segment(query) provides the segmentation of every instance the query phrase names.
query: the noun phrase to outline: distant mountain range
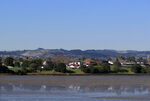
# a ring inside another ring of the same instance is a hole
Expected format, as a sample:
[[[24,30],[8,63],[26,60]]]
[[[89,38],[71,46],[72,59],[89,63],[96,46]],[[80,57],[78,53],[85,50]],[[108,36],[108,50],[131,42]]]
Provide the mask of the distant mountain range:
[[[89,58],[106,58],[113,57],[124,56],[129,57],[133,56],[138,57],[146,57],[150,55],[150,51],[133,51],[129,50],[125,51],[107,50],[79,50],[80,49],[76,50],[72,50],[56,49],[46,49],[40,48],[35,50],[30,50],[14,51],[0,51],[0,57],[6,57],[10,56],[18,58],[21,57],[30,57],[37,58],[35,57],[46,58],[50,58],[60,55],[71,58],[80,58],[84,57]]]

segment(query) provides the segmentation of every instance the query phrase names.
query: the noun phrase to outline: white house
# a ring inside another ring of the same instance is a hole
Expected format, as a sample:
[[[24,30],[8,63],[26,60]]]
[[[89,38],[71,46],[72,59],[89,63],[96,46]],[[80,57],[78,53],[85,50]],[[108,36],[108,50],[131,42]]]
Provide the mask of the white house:
[[[109,64],[113,65],[114,64],[113,61],[108,61]]]
[[[79,62],[72,62],[70,63],[69,63],[67,67],[70,68],[80,68],[81,63]]]
[[[43,65],[46,65],[47,63],[47,61],[45,61],[44,60]]]

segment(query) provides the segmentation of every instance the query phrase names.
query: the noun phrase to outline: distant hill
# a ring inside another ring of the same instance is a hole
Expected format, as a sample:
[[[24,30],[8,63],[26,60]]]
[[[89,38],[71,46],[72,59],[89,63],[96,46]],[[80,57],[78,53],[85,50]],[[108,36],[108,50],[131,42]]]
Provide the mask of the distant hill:
[[[83,50],[85,51],[81,50],[72,50],[56,49],[44,49],[40,48],[35,50],[30,50],[14,51],[0,51],[0,57],[5,57],[10,56],[18,58],[21,57],[31,57],[35,58],[37,57],[46,58],[50,58],[60,55],[65,56],[71,58],[79,58],[83,57],[90,58],[107,58],[112,57],[125,56],[129,57],[128,56],[132,57],[130,56],[141,57],[146,57],[150,55],[150,51],[133,51],[129,50],[125,51],[107,50]]]

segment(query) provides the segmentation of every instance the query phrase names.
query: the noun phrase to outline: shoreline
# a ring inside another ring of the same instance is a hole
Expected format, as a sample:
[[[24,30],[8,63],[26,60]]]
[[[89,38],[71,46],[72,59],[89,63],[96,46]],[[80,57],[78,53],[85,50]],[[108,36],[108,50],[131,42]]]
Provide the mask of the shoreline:
[[[105,74],[104,73],[98,74],[86,74],[88,73],[84,74],[73,74],[69,73],[59,74],[39,74],[41,73],[35,74],[31,74],[21,75],[11,74],[5,73],[1,73],[0,76],[150,76],[150,74],[118,74],[114,73],[116,74],[111,73]]]

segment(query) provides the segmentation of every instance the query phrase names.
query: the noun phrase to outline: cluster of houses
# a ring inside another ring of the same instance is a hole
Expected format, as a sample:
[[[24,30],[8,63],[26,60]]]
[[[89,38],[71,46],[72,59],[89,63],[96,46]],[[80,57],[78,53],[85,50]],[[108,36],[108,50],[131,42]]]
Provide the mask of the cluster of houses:
[[[122,66],[129,66],[133,65],[138,64],[142,66],[145,66],[150,65],[150,63],[149,59],[145,59],[141,60],[135,59],[135,61],[133,61],[123,60],[118,58],[114,58],[110,60],[107,62],[111,65],[113,65],[115,61],[119,61],[120,62]]]
[[[79,61],[71,62],[66,66],[69,68],[79,68],[81,65],[82,64],[87,66],[92,65],[98,65],[104,63],[109,63],[111,65],[115,64],[114,63],[114,62],[119,61],[120,62],[122,66],[129,66],[133,65],[138,64],[142,66],[145,66],[150,65],[150,61],[149,60],[143,61],[137,61],[139,60],[133,61],[129,61],[116,58],[114,58],[112,59],[107,61],[103,60],[99,60],[85,59],[84,61],[80,62]]]
[[[69,68],[80,68],[81,64],[87,66],[87,67],[91,65],[95,65],[100,64],[104,62],[107,62],[105,61],[99,60],[85,59],[85,60],[81,62],[82,61],[77,61],[71,62],[66,66]]]

